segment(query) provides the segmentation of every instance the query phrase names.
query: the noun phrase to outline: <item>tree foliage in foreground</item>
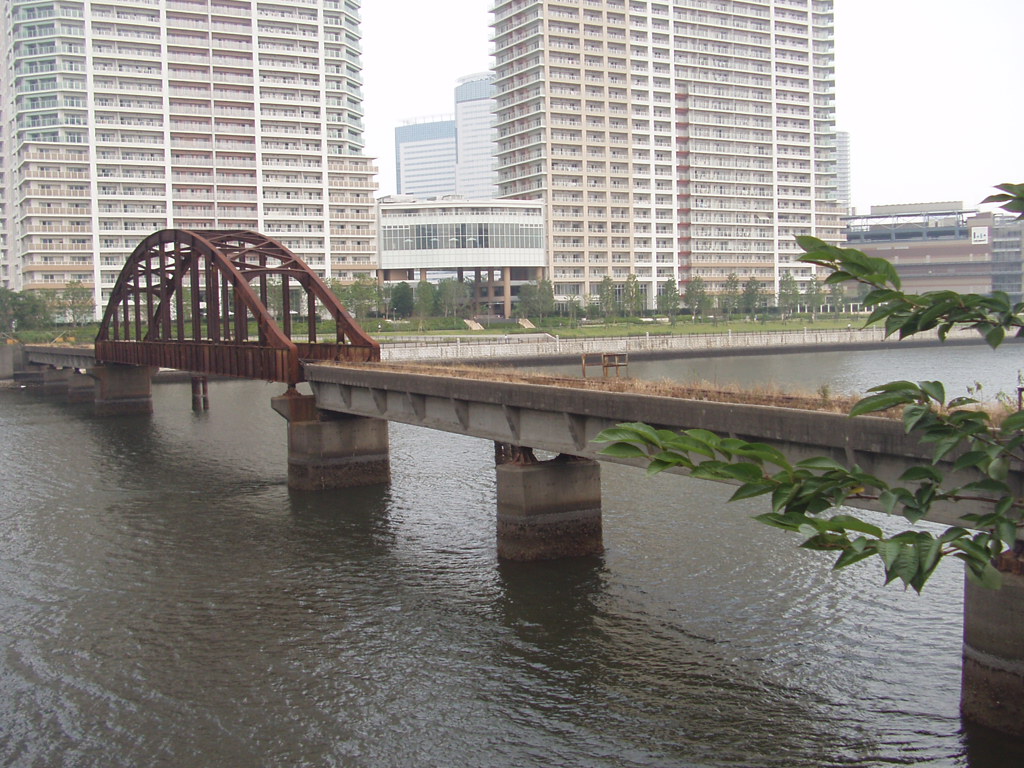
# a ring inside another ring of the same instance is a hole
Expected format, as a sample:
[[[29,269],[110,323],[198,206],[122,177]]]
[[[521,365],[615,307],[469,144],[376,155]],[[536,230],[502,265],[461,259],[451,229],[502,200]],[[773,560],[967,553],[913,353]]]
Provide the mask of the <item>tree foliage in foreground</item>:
[[[1024,498],[1017,496],[1009,479],[1010,467],[1024,462],[1024,412],[1014,413],[996,425],[971,396],[948,398],[941,381],[894,381],[876,386],[849,411],[852,417],[901,407],[904,430],[932,448],[932,461],[908,468],[894,484],[822,456],[793,463],[771,445],[721,437],[701,428],[675,433],[639,423],[621,424],[598,435],[595,441],[611,443],[601,452],[609,456],[649,459],[649,474],[683,466],[695,477],[740,483],[731,500],[769,496],[772,510],[756,517],[764,523],[801,534],[805,549],[836,551],[835,570],[872,557],[880,559],[887,584],[898,579],[919,593],[941,560],[951,556],[964,561],[969,577],[988,587],[997,588],[1002,580],[992,561],[1008,547],[1019,547]],[[805,254],[799,260],[831,270],[826,285],[853,282],[869,287],[863,304],[872,310],[866,324],[884,323],[886,334],[903,338],[934,329],[943,341],[954,327],[968,327],[978,332],[995,349],[1009,332],[1024,337],[1024,303],[1012,304],[1004,292],[985,295],[937,291],[916,295],[903,292],[897,272],[890,262],[853,249],[838,248],[811,237],[798,237]],[[963,525],[951,526],[937,535],[913,527],[938,503],[970,500],[985,511],[960,515]],[[878,527],[838,508],[868,500],[876,501],[885,511],[902,515],[913,526],[889,537]],[[1000,184],[1003,193],[986,199],[1024,217],[1024,184]]]

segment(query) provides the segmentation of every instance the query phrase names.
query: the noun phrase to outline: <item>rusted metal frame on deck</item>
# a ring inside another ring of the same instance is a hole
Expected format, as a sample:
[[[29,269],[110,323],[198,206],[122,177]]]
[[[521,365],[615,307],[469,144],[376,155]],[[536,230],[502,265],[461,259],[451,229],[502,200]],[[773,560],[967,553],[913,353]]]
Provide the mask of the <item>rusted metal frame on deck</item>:
[[[380,360],[379,345],[358,326],[337,298],[311,269],[281,244],[256,233],[241,231],[192,232],[184,230],[163,230],[147,237],[135,250],[118,279],[96,341],[97,360],[198,369],[202,372],[275,379],[293,384],[302,379],[297,345],[291,341],[291,280],[295,280],[305,292],[310,344],[302,344],[303,358],[316,359]],[[284,333],[269,314],[267,276],[280,273],[285,307]],[[337,344],[317,340],[318,299],[335,320]],[[182,291],[186,273],[191,287],[192,342],[185,342],[185,309]],[[258,322],[259,345],[248,346],[249,311]],[[202,328],[200,282],[205,282],[207,303],[205,335]],[[171,301],[177,309],[177,339],[172,341]],[[142,339],[142,293],[146,303],[146,334]],[[258,277],[259,294],[251,282]],[[235,323],[229,320],[233,304]]]

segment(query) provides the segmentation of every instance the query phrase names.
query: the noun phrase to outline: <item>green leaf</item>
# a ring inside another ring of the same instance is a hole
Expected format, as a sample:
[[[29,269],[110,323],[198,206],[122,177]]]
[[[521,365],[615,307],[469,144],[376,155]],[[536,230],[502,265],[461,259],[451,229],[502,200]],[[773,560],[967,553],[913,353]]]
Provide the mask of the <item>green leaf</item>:
[[[736,455],[756,459],[774,464],[777,466],[786,468],[790,467],[789,461],[783,453],[772,446],[762,443],[745,443],[744,446],[733,450]]]
[[[929,406],[921,404],[911,404],[906,406],[903,412],[903,420],[906,433],[909,433],[919,426],[922,426],[921,422],[924,421],[927,423],[932,421],[933,412]]]
[[[988,468],[987,472],[990,478],[1000,481],[1004,481],[1008,478],[1009,464],[1007,457],[999,457],[991,462]]]
[[[1001,541],[1007,546],[1012,548],[1016,542],[1018,529],[1016,523],[1010,520],[1004,519],[998,522],[996,526],[995,531]]]
[[[719,475],[736,479],[746,483],[755,482],[762,480],[764,476],[763,471],[760,467],[754,464],[741,462],[726,465],[717,469]]]
[[[930,574],[938,563],[941,556],[942,542],[927,533],[920,533],[916,545],[921,571],[926,574]]]
[[[985,338],[990,347],[994,348],[999,346],[1005,338],[1005,329],[1000,326],[996,326],[985,334]]]
[[[945,403],[945,392],[943,384],[938,381],[921,381],[919,384],[920,388],[927,396],[941,405]]]
[[[1011,493],[1006,483],[993,479],[984,479],[979,481],[973,482],[962,486],[961,490],[968,491],[977,491],[985,493],[990,493],[1002,495]]]
[[[911,467],[904,471],[898,479],[903,482],[930,481],[937,483],[941,483],[944,478],[944,474],[933,466],[923,465]]]
[[[895,562],[900,552],[902,546],[899,542],[890,540],[880,540],[874,544],[877,551],[882,560],[887,572]]]
[[[999,589],[1002,584],[1002,574],[989,562],[977,563],[957,555],[967,563],[967,576],[972,581],[987,589]]]
[[[750,482],[742,485],[731,495],[730,501],[752,498],[772,492],[776,489],[776,484],[768,482]]]
[[[771,513],[765,513],[754,517],[754,519],[767,525],[794,532],[798,531],[802,525],[805,525],[808,518],[806,516],[798,514],[790,514],[782,515]]]
[[[879,502],[882,506],[884,511],[888,514],[894,514],[896,506],[900,503],[901,500],[899,495],[895,491],[888,489],[879,494]]]
[[[916,575],[920,564],[919,555],[915,546],[901,542],[896,542],[898,546],[898,551],[891,565],[886,571],[887,583],[898,577],[905,584],[909,585]]]
[[[1003,421],[1000,427],[1003,434],[1007,434],[1024,429],[1024,411],[1018,411],[1006,417]]]
[[[845,536],[832,533],[819,533],[810,537],[799,545],[803,548],[817,550],[826,550],[845,549],[848,545],[848,541]]]
[[[899,380],[877,385],[868,389],[869,392],[901,392],[916,391],[920,389],[917,383],[905,380]]]
[[[876,538],[882,538],[883,534],[881,529],[856,517],[849,515],[837,515],[830,518],[828,522],[830,530],[849,530],[870,535]]]
[[[861,400],[852,407],[849,414],[852,417],[885,410],[905,403],[912,402],[912,398],[908,398],[903,392],[885,392],[879,394],[867,397]]]
[[[647,474],[652,475],[672,468],[678,466],[678,464],[674,462],[666,462],[656,458],[651,460],[650,464],[648,465]]]
[[[988,453],[983,451],[975,450],[966,452],[957,458],[953,465],[953,471],[959,471],[969,467],[977,467],[990,461],[990,457]]]
[[[821,240],[820,239],[805,235],[801,235],[796,237],[797,244],[806,252],[809,253],[828,247],[828,244]]]
[[[599,451],[600,454],[619,458],[645,458],[649,455],[646,451],[630,443],[619,442],[607,446]]]
[[[714,450],[701,441],[694,439],[686,434],[675,434],[669,439],[663,440],[663,446],[677,452],[684,453],[696,453],[710,458],[714,458],[715,454]]]
[[[660,439],[657,431],[645,424],[639,423],[625,423],[606,429],[594,437],[593,442],[634,442],[638,440],[655,445],[660,445]]]
[[[798,493],[800,489],[797,484],[789,483],[780,483],[772,493],[772,506],[773,512],[777,512],[788,504]]]
[[[855,549],[851,548],[843,551],[832,566],[833,570],[838,570],[873,556],[874,552],[865,550],[863,551],[858,551]]]
[[[846,472],[847,468],[841,464],[830,458],[818,456],[820,457],[813,457],[797,462],[796,467],[806,469],[819,470],[823,470],[827,471],[832,470]]]

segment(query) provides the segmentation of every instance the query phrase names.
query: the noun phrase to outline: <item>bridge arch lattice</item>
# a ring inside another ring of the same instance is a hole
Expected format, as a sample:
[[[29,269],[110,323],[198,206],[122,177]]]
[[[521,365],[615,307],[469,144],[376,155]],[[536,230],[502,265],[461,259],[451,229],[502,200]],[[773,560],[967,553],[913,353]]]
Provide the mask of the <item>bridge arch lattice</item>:
[[[96,342],[96,362],[166,367],[201,373],[285,382],[291,385],[303,380],[301,361],[379,361],[381,347],[361,327],[311,268],[279,242],[253,231],[167,229],[155,232],[140,242],[121,271],[105,310]]]

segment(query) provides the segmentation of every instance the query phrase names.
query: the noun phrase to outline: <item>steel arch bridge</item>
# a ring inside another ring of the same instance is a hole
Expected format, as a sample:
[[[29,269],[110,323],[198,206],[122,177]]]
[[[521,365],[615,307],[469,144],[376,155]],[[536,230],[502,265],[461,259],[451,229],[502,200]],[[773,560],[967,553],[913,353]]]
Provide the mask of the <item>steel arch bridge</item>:
[[[291,386],[303,380],[302,361],[379,361],[381,345],[365,333],[321,279],[303,261],[278,242],[254,231],[165,229],[147,236],[135,249],[120,274],[107,305],[95,344],[96,362],[181,369],[197,373],[284,382]]]

